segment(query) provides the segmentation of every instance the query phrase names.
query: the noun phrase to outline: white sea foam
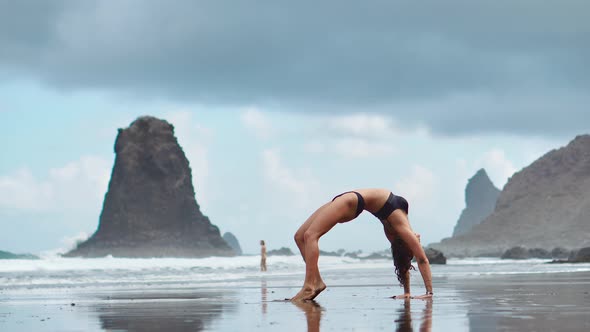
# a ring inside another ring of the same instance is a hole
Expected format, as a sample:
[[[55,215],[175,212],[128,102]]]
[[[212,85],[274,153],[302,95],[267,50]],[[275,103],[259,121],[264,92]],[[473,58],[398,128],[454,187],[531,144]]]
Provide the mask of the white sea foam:
[[[269,272],[263,274],[259,270],[260,256],[216,257],[196,259],[170,258],[137,259],[108,257],[87,259],[79,258],[64,258],[57,256],[48,256],[39,260],[4,260],[0,262],[0,290],[4,291],[53,289],[58,288],[94,289],[107,288],[120,288],[129,289],[149,287],[229,287],[246,287],[259,284],[262,277],[282,285],[296,285],[301,282],[305,269],[302,259],[298,256],[272,256],[268,258]],[[434,277],[457,276],[479,276],[547,273],[590,272],[590,264],[546,264],[547,260],[503,260],[492,258],[469,258],[465,259],[449,259],[447,265],[432,265]],[[366,275],[366,281],[391,279],[393,265],[391,260],[362,260],[345,257],[337,257],[321,256],[320,261],[320,270],[345,284],[351,271],[355,271],[355,278]]]

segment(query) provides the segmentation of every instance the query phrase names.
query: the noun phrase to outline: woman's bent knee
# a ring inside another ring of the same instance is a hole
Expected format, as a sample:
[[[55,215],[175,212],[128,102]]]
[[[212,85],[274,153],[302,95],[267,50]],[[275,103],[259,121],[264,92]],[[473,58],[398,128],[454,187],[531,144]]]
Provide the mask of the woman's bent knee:
[[[317,241],[319,238],[319,234],[316,232],[311,231],[307,230],[303,235],[303,238],[306,243],[309,241]]]
[[[303,243],[304,243],[304,237],[302,232],[296,232],[294,236],[294,240],[298,246]]]

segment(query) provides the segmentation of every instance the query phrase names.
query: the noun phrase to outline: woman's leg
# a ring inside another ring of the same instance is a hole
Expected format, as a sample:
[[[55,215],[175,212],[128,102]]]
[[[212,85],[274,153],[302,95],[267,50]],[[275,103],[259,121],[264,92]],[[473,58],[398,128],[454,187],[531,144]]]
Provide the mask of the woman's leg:
[[[310,300],[314,298],[326,288],[319,272],[318,262],[319,256],[319,239],[333,227],[338,223],[349,221],[355,217],[357,198],[355,194],[341,196],[341,197],[323,206],[312,215],[300,229],[303,238],[302,245],[298,245],[306,264],[306,274],[304,284],[301,290],[292,300]],[[301,233],[298,240],[301,241]],[[296,243],[298,236],[296,233]]]
[[[316,210],[300,227],[295,234],[294,239],[302,257],[305,262],[305,252],[304,239],[304,235],[307,230],[313,222],[322,209],[323,209],[328,205],[330,204],[330,202],[325,204]]]

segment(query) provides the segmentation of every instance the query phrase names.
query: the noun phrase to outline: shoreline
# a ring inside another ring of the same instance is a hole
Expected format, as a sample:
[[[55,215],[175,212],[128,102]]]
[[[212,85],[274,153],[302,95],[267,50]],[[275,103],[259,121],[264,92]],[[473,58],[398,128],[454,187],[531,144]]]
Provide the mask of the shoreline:
[[[180,331],[225,331],[248,330],[275,331],[294,330],[323,331],[336,330],[408,330],[443,331],[550,330],[569,331],[590,330],[590,271],[459,275],[452,273],[463,266],[452,265],[433,273],[435,296],[432,301],[416,300],[395,300],[388,297],[401,293],[401,288],[394,284],[390,268],[352,269],[341,266],[322,272],[328,287],[313,303],[295,304],[282,300],[293,296],[298,290],[302,275],[261,274],[247,282],[201,287],[177,287],[173,285],[146,285],[134,289],[114,288],[63,288],[15,291],[3,289],[0,293],[0,331],[102,331],[106,330],[141,331],[171,330]],[[412,273],[412,289],[414,294],[420,294],[423,290],[419,274]],[[513,263],[503,268],[519,266]]]

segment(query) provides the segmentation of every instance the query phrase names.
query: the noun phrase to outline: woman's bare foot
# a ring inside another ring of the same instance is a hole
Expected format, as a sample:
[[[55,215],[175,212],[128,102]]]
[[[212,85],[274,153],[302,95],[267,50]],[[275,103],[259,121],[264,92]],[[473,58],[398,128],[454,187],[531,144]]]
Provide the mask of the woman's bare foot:
[[[296,295],[292,298],[291,299],[292,302],[301,301],[305,301],[312,300],[320,294],[326,287],[325,283],[322,282],[324,281],[321,281],[313,286],[304,285],[297,295]]]

